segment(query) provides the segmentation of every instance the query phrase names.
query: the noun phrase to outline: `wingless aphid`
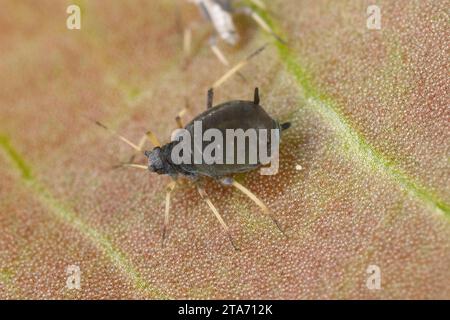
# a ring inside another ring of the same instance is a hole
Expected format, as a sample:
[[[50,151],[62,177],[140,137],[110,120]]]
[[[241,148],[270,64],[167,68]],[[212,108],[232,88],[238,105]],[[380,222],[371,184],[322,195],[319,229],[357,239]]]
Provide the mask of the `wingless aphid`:
[[[179,141],[175,141],[162,145],[152,132],[147,132],[137,145],[98,122],[97,124],[110,131],[137,151],[144,154],[148,159],[148,166],[130,163],[124,164],[124,166],[148,170],[155,173],[169,175],[173,180],[168,186],[166,195],[165,216],[163,230],[163,244],[165,238],[169,220],[170,199],[171,193],[175,187],[179,176],[186,177],[194,182],[201,197],[205,201],[220,223],[234,248],[237,249],[230,234],[229,228],[207,195],[206,191],[199,183],[200,178],[211,178],[224,184],[233,186],[242,192],[258,205],[273,221],[282,233],[281,227],[266,205],[249,190],[232,178],[233,174],[251,171],[261,166],[260,164],[204,164],[174,164],[170,152]],[[249,129],[259,130],[264,129],[269,131],[273,129],[282,131],[291,127],[289,122],[281,124],[269,116],[259,103],[260,101],[258,88],[255,88],[253,101],[235,100],[223,103],[213,107],[213,89],[208,90],[207,101],[207,110],[196,117],[183,128],[194,135],[194,121],[201,121],[203,130],[214,128],[223,131],[227,129],[241,129],[245,131]],[[154,145],[154,149],[146,152],[143,148],[147,138]],[[178,128],[182,128],[181,119],[177,117]],[[248,143],[245,148],[249,148]],[[258,135],[258,144],[260,139]]]
[[[280,37],[276,35],[267,23],[249,6],[237,6],[233,5],[234,0],[188,0],[188,1],[196,4],[200,10],[205,19],[212,24],[215,32],[210,38],[209,43],[211,49],[221,63],[227,66],[230,64],[217,45],[217,36],[229,45],[234,46],[239,42],[239,35],[237,32],[233,19],[233,15],[242,14],[246,15],[252,18],[262,29],[271,34],[280,42],[284,42]],[[184,52],[189,55],[191,39],[191,32],[189,28],[186,28],[184,34]],[[265,9],[264,3],[259,0],[249,0],[254,4],[261,9]]]

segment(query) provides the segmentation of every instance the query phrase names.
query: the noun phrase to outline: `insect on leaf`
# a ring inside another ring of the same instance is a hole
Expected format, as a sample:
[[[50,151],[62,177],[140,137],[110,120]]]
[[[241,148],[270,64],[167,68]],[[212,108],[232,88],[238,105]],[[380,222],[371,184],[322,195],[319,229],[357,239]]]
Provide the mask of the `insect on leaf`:
[[[261,88],[261,104],[273,118],[293,123],[281,141],[279,174],[265,177],[257,171],[235,177],[267,205],[288,236],[286,240],[266,214],[238,190],[209,181],[203,186],[226,222],[240,250],[235,252],[214,216],[191,184],[184,184],[173,190],[168,232],[164,247],[161,242],[166,187],[171,178],[132,168],[112,169],[115,165],[128,160],[134,151],[87,119],[98,119],[135,143],[150,129],[165,143],[176,126],[174,118],[188,100],[190,107],[181,120],[185,123],[206,109],[206,90],[227,71],[208,49],[206,31],[193,31],[192,56],[186,64],[182,51],[182,26],[200,19],[196,7],[184,1],[133,1],[121,2],[79,1],[81,21],[79,30],[65,28],[65,2],[45,1],[21,3],[4,0],[0,14],[0,198],[0,298],[295,298],[450,298],[450,190],[448,110],[448,19],[443,1],[380,1],[380,28],[369,28],[367,6],[373,4],[363,1],[312,1],[278,0],[265,2],[267,8],[254,8],[286,43],[279,42],[243,16],[236,20],[242,44],[234,49],[218,43],[233,65],[267,42],[269,47],[240,70],[246,80],[236,75],[215,90],[215,103],[238,99],[252,100],[254,86]],[[134,162],[145,165],[146,158],[138,154]]]

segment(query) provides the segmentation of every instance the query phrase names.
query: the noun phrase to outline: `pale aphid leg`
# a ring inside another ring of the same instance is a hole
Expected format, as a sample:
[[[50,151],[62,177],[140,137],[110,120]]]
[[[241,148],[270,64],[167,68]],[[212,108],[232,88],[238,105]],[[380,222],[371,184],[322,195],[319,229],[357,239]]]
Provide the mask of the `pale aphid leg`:
[[[240,7],[236,9],[235,10],[236,13],[244,14],[250,17],[257,23],[259,27],[268,33],[272,35],[275,39],[284,44],[288,43],[287,42],[277,35],[273,30],[261,16],[251,8],[247,7],[243,6],[245,7]]]
[[[221,63],[225,66],[229,66],[230,64],[228,60],[222,52],[217,45],[217,40],[216,36],[211,36],[209,40],[209,44],[210,48],[213,53]]]
[[[282,229],[280,224],[268,207],[253,193],[248,189],[241,184],[234,180],[234,179],[228,177],[220,180],[221,183],[228,186],[232,186],[239,190],[240,191],[249,198],[262,209],[263,212],[270,217],[280,232],[287,238],[287,236],[283,230]]]
[[[171,198],[171,194],[175,188],[176,186],[176,181],[174,180],[168,184],[166,189],[165,206],[164,220],[163,224],[162,233],[162,240],[161,244],[163,248],[164,247],[165,241],[167,234],[168,230],[169,218],[170,208]]]
[[[229,240],[231,244],[236,251],[240,250],[239,249],[235,244],[231,235],[230,229],[229,228],[221,216],[216,208],[211,201],[206,192],[197,182],[196,186],[199,193],[201,197],[207,204],[219,222],[228,237]]]
[[[225,66],[229,68],[230,64],[228,60],[223,53],[219,48],[217,45],[217,39],[214,35],[210,37],[209,41],[209,45],[211,50],[219,61]],[[245,77],[241,72],[237,71],[238,76],[244,81],[247,81]]]
[[[264,45],[253,52],[248,56],[229,69],[225,74],[214,83],[212,87],[214,88],[218,88],[219,87],[231,77],[240,70],[246,65],[247,65],[250,60],[261,52],[265,49],[266,45]]]
[[[187,27],[183,29],[183,53],[184,57],[186,60],[190,57],[192,49],[192,32],[191,28]]]
[[[177,5],[176,7],[175,5],[175,23],[177,32],[180,36],[182,39],[182,50],[184,62],[185,65],[187,65],[189,61],[192,49],[192,29],[190,25],[186,26],[183,20],[181,7]],[[194,2],[196,1],[192,1],[190,2]]]
[[[180,129],[184,128],[183,122],[182,121],[182,117],[188,112],[190,107],[189,104],[188,98],[186,98],[185,101],[185,105],[183,109],[179,112],[178,113],[175,119],[176,123],[177,123],[177,127]]]

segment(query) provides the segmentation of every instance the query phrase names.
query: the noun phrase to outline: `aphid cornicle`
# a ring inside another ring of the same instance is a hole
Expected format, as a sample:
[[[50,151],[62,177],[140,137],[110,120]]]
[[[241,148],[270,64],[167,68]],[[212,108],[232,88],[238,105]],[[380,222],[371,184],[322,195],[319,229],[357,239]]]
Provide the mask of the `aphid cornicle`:
[[[171,154],[173,147],[180,141],[173,141],[162,146],[155,135],[149,131],[137,145],[98,122],[97,124],[110,131],[137,151],[143,153],[148,159],[148,166],[131,163],[122,165],[146,170],[160,174],[166,174],[172,177],[173,181],[167,186],[165,216],[163,230],[163,243],[165,238],[169,220],[170,196],[176,185],[178,176],[187,177],[194,182],[200,194],[222,226],[234,248],[238,249],[231,236],[230,230],[198,181],[203,177],[213,178],[225,185],[230,185],[236,188],[247,196],[259,206],[272,220],[280,231],[284,234],[278,222],[265,204],[260,200],[252,192],[232,178],[233,174],[251,171],[261,166],[261,163],[251,164],[247,163],[239,164],[204,164],[186,163],[176,164],[172,161]],[[255,88],[253,101],[236,100],[223,103],[213,107],[213,89],[208,90],[207,101],[207,110],[196,117],[184,127],[190,134],[194,135],[193,128],[195,121],[200,121],[204,130],[213,128],[223,132],[227,129],[241,129],[245,131],[249,129],[260,129],[284,131],[290,127],[289,121],[282,124],[270,117],[260,105],[259,90]],[[145,138],[149,139],[155,147],[149,151],[143,151]],[[178,127],[182,129],[181,120],[177,116]]]
[[[203,130],[214,129],[218,129],[225,137],[227,128],[233,130],[240,129],[244,131],[251,129],[259,130],[264,129],[268,131],[275,129],[281,131],[288,128],[290,124],[286,123],[280,125],[277,121],[271,118],[259,104],[259,92],[257,87],[254,93],[254,100],[250,101],[236,100],[223,103],[213,107],[213,92],[211,88],[208,93],[207,110],[196,117],[184,127],[191,136],[194,136],[194,123],[197,121],[201,122]],[[159,174],[167,174],[174,177],[181,175],[186,176],[192,179],[196,179],[200,176],[210,177],[219,180],[226,178],[230,175],[250,171],[258,168],[260,164],[251,164],[248,160],[240,164],[236,162],[229,164],[196,164],[192,161],[188,164],[174,164],[171,159],[172,149],[180,141],[174,141],[144,153],[149,159],[148,169]],[[225,154],[228,146],[225,143],[221,148]],[[249,145],[247,144],[244,154],[249,155]],[[267,141],[268,145],[271,145],[270,137]]]

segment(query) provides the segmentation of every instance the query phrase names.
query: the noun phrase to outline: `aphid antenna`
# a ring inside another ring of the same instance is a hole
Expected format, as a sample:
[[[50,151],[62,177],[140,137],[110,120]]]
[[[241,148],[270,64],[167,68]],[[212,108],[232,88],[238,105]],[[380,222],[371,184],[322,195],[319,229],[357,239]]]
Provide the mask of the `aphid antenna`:
[[[119,134],[115,131],[111,129],[104,124],[99,121],[94,120],[93,122],[117,137],[126,143],[130,146],[136,151],[144,154],[143,147],[146,139],[150,140],[152,144],[156,147],[160,147],[161,144],[156,136],[153,132],[149,131],[141,138],[139,145],[134,144],[126,138]],[[164,248],[164,243],[167,235],[169,219],[170,205],[171,198],[171,194],[177,184],[176,180],[172,176],[172,181],[168,185],[166,190],[165,207],[165,211],[163,228],[162,233],[162,242],[161,244]],[[113,169],[121,168],[125,167],[138,169],[143,170],[148,170],[148,166],[133,163],[122,163],[113,167]],[[183,111],[178,114],[180,118],[187,110],[188,106],[186,106],[184,113]]]
[[[112,129],[108,127],[99,121],[95,120],[94,123],[99,126],[106,130],[124,142],[137,151],[142,152],[143,152],[141,148],[137,145],[132,142]]]

